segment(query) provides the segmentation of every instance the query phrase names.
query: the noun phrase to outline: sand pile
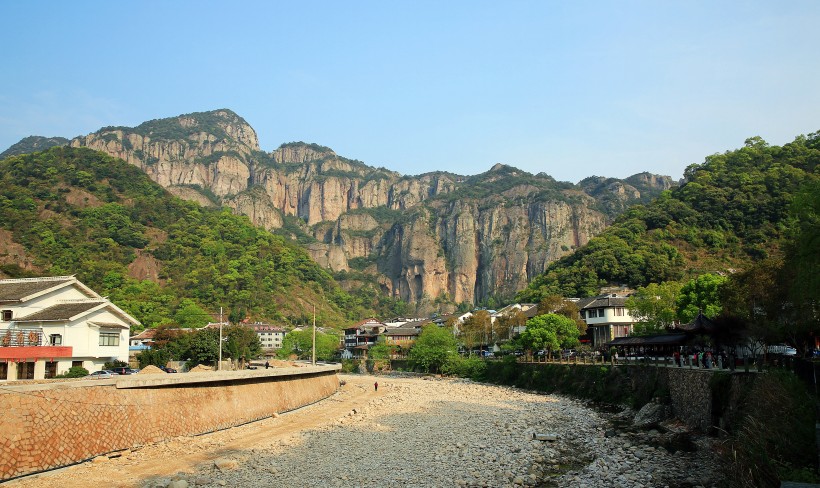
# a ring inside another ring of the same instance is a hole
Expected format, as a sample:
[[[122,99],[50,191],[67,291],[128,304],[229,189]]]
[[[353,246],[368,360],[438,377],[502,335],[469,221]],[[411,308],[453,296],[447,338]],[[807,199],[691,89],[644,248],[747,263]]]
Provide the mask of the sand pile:
[[[198,372],[206,372],[213,371],[212,367],[200,364],[189,370],[189,372],[195,373]]]
[[[164,371],[157,367],[153,365],[149,365],[141,369],[138,374],[166,374],[165,371]]]

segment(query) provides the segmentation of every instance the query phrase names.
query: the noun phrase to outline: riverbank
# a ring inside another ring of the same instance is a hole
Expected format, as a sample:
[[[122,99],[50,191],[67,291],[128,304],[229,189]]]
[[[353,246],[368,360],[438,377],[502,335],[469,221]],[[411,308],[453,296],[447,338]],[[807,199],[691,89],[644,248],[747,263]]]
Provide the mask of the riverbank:
[[[221,433],[182,439],[130,453],[123,458],[81,465],[65,471],[66,475],[41,476],[38,483],[17,486],[72,486],[60,478],[83,480],[86,486],[108,475],[107,486],[157,486],[177,488],[184,486],[336,487],[350,486],[409,487],[458,486],[697,487],[723,486],[708,438],[692,443],[693,452],[668,450],[652,442],[653,431],[631,432],[614,428],[607,415],[567,397],[531,393],[519,389],[481,384],[461,379],[342,375],[346,383],[337,395],[305,409]],[[170,464],[175,470],[124,476],[133,465]],[[200,453],[199,457],[179,463],[185,453]],[[290,429],[280,429],[287,422],[298,417]],[[549,440],[534,440],[533,434],[545,434]],[[380,382],[378,392],[374,391],[374,381]],[[225,435],[234,436],[225,444]]]

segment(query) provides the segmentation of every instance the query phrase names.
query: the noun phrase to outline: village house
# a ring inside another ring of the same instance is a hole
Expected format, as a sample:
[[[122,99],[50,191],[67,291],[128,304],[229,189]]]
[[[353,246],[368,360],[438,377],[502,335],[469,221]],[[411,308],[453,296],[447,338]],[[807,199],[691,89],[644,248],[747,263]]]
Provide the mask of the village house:
[[[373,318],[369,318],[360,322],[354,326],[344,329],[343,344],[344,349],[356,356],[360,355],[356,351],[360,352],[375,344],[378,336],[382,334],[387,330],[387,326],[383,323]]]
[[[45,379],[67,372],[71,366],[80,366],[90,371],[98,371],[108,362],[118,361],[127,362],[129,358],[129,331],[131,326],[140,325],[137,320],[72,276],[49,277],[0,280],[0,380]]]
[[[535,317],[538,313],[538,308],[537,304],[531,303],[515,303],[504,307],[491,316],[492,323],[495,324],[500,318],[512,316],[519,312],[523,313],[525,318],[528,319]],[[526,329],[526,324],[521,324],[510,328],[508,332],[508,339],[518,336]]]
[[[577,302],[581,317],[588,326],[587,334],[591,337],[593,349],[598,349],[614,339],[628,336],[632,331],[636,321],[630,314],[629,310],[625,307],[626,297],[615,294],[608,294],[595,297],[581,299]]]
[[[404,357],[416,341],[421,332],[421,325],[416,325],[414,326],[410,326],[387,328],[384,334],[387,345],[396,347],[395,354],[400,357]]]

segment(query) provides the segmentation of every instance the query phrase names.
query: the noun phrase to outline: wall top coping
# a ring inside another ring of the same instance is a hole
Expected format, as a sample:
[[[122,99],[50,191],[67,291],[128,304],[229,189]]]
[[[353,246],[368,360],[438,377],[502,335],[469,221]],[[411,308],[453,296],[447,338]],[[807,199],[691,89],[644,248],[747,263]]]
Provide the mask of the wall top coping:
[[[212,371],[192,373],[152,374],[142,374],[126,375],[109,379],[97,379],[61,381],[23,385],[15,385],[11,383],[1,383],[0,395],[27,392],[43,391],[68,388],[85,388],[97,386],[114,386],[118,389],[170,386],[175,386],[189,384],[250,380],[277,377],[299,376],[308,374],[337,372],[341,370],[341,364],[319,364],[312,366],[232,371]]]

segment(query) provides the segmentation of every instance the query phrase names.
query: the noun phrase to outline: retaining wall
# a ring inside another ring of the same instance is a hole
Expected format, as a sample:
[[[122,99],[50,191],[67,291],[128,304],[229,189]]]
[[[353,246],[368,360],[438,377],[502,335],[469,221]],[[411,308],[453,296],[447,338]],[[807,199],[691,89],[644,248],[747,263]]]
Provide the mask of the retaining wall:
[[[127,449],[180,436],[199,434],[239,425],[303,406],[327,397],[337,390],[339,364],[298,368],[157,375],[131,375],[108,380],[92,380],[53,382],[47,384],[19,385],[6,384],[0,392],[0,481],[80,462],[105,453]]]
[[[601,402],[612,403],[627,403],[637,409],[657,396],[670,403],[674,415],[690,427],[705,432],[715,425],[727,429],[734,423],[742,393],[750,388],[758,373],[731,372],[727,370],[712,370],[638,364],[613,366],[600,364],[567,363],[506,363],[501,360],[487,363],[486,379],[494,383],[513,385],[523,388],[569,394]],[[716,375],[721,375],[716,383],[712,384]]]

